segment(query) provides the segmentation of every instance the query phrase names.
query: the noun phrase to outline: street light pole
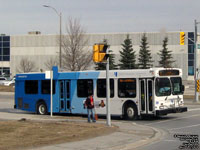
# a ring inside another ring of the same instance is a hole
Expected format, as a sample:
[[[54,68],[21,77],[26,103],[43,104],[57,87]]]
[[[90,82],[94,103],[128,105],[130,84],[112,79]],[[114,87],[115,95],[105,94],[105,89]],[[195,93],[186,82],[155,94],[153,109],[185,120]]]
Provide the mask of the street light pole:
[[[59,17],[59,33],[60,31],[59,40],[59,67],[61,70],[62,66],[62,60],[61,55],[62,51],[61,53],[62,41],[62,25],[61,27],[62,23],[62,16],[61,11],[59,14],[58,12],[54,7],[47,5],[43,5],[43,7],[45,7],[53,9]]]

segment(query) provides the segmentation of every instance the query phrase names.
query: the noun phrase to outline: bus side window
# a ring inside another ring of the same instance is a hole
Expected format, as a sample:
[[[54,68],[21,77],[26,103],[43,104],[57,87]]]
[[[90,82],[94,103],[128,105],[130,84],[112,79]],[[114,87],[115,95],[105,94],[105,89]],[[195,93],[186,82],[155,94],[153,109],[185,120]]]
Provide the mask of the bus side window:
[[[98,79],[97,82],[97,97],[104,98],[106,97],[106,79]],[[110,97],[114,97],[114,79],[110,79]]]
[[[136,97],[136,79],[132,78],[120,78],[122,79],[118,79],[118,97],[122,97],[121,98],[125,97],[132,98]]]
[[[42,80],[41,83],[41,93],[44,94],[50,94],[51,90],[50,92],[50,84],[51,86],[50,80]],[[53,94],[55,94],[55,80],[53,80]]]
[[[93,95],[93,80],[91,79],[80,79],[78,80],[77,81],[77,96],[80,97],[88,97],[89,95]]]
[[[25,83],[25,94],[38,94],[38,80],[26,80]]]

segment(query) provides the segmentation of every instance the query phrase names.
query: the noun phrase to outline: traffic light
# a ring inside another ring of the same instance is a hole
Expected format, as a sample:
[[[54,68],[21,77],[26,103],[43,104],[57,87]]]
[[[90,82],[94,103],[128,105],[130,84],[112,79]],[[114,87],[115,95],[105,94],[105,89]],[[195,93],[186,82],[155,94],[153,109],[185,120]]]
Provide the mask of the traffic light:
[[[184,32],[180,32],[180,45],[184,45],[185,37],[185,33]]]
[[[101,62],[106,60],[106,51],[108,47],[108,45],[106,44],[98,43],[100,44],[95,44],[93,47],[93,61],[96,62]]]

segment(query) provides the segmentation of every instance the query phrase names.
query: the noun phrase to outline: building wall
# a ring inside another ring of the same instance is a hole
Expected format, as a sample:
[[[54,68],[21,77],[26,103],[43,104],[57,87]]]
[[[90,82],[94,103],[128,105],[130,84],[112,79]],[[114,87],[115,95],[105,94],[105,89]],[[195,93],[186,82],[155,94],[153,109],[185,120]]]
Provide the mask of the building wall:
[[[10,70],[13,75],[17,73],[17,69],[19,65],[21,59],[25,57],[35,62],[38,72],[41,69],[45,71],[48,68],[44,65],[49,58],[58,56],[59,48],[59,35],[41,35],[39,34],[35,35],[31,35],[27,35],[11,36],[10,45],[11,43],[10,58]],[[162,48],[163,39],[167,36],[169,41],[168,42],[168,50],[172,51],[173,60],[175,60],[174,67],[181,68],[183,69],[183,78],[186,79],[188,78],[188,50],[187,39],[184,46],[179,45],[179,32],[170,32],[168,33],[146,33],[147,39],[149,46],[149,50],[151,50],[153,60],[154,60],[153,66],[155,67],[158,66],[159,57],[157,54]],[[127,33],[113,33],[109,34],[87,34],[86,36],[89,40],[88,46],[92,52],[92,46],[96,43],[102,42],[104,38],[107,39],[109,45],[111,45],[110,48],[115,55],[116,64],[118,64],[120,56],[119,52],[122,48],[121,43],[126,39]],[[132,41],[133,48],[136,52],[136,55],[138,55],[140,48],[140,44],[143,33],[128,33]],[[93,65],[91,69],[95,66]],[[187,33],[186,36],[187,38]]]
[[[9,76],[10,74],[10,36],[8,36],[4,34],[0,34],[0,76]]]

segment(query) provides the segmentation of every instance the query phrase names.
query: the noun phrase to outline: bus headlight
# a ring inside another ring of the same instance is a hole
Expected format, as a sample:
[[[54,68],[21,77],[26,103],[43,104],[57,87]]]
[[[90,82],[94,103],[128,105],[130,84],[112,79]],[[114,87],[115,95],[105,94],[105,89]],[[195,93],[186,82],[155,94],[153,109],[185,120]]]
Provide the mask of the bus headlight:
[[[164,109],[164,106],[159,106],[159,109]]]

